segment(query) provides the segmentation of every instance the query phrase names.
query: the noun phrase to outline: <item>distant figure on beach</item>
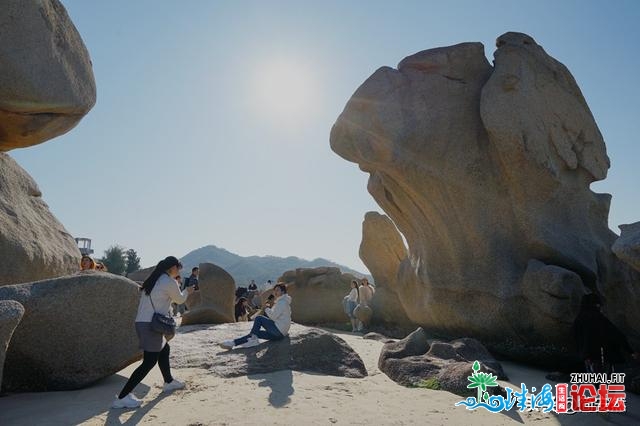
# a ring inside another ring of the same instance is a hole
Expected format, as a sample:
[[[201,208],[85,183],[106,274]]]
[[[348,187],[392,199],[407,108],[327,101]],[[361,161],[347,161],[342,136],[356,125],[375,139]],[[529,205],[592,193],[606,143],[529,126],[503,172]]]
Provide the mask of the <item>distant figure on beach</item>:
[[[84,254],[81,258],[80,263],[80,269],[81,271],[94,270],[96,269],[96,264],[94,260],[89,256]]]
[[[343,301],[345,312],[349,318],[352,326],[352,332],[358,331],[358,321],[354,314],[354,311],[358,303],[358,283],[356,280],[352,280],[350,286],[351,286],[350,293],[344,297]]]
[[[158,263],[151,275],[145,280],[141,288],[142,293],[135,322],[135,326],[141,348],[144,352],[142,364],[134,371],[120,393],[112,403],[112,408],[135,408],[141,406],[141,401],[131,393],[157,363],[164,379],[163,392],[184,388],[184,383],[172,377],[169,362],[170,347],[166,341],[174,336],[165,336],[151,328],[152,317],[156,312],[165,315],[170,315],[169,311],[171,302],[182,304],[195,289],[192,285],[183,292],[181,291],[176,280],[182,265],[176,257],[170,256]]]
[[[193,267],[191,273],[191,275],[184,280],[184,283],[182,287],[182,291],[183,290],[188,287],[194,287],[195,290],[199,290],[199,267]]]
[[[241,345],[245,348],[255,346],[259,344],[259,339],[274,340],[279,340],[287,336],[291,323],[291,298],[287,293],[287,289],[285,284],[279,283],[274,287],[275,301],[272,307],[265,308],[265,314],[269,316],[258,315],[254,320],[253,326],[249,334],[233,340],[226,340],[219,344],[226,349],[231,349],[236,346]]]
[[[246,298],[240,297],[237,301],[235,305],[235,314],[236,322],[241,322],[249,320],[249,311],[248,302]]]
[[[633,358],[637,358],[638,354],[634,352],[623,333],[601,313],[601,300],[597,294],[592,293],[584,296],[582,300],[581,310],[576,318],[572,329],[576,342],[579,357],[584,363],[585,371],[593,373],[611,373],[615,371],[615,365],[625,362],[624,353],[632,354]]]
[[[255,280],[251,280],[251,281],[248,287],[247,298],[250,306],[254,309],[260,308],[261,304],[260,292],[258,290]]]
[[[368,328],[369,326],[372,315],[371,301],[375,293],[375,289],[369,283],[366,277],[362,279],[360,287],[358,289],[358,305],[354,311],[354,314],[359,318],[358,323],[358,332]],[[362,312],[358,316],[358,311]]]

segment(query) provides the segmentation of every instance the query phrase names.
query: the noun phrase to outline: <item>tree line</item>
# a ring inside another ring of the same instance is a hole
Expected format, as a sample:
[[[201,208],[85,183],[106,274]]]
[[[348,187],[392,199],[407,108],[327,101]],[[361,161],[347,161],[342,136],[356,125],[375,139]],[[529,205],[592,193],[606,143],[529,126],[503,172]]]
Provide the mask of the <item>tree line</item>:
[[[137,253],[134,249],[125,249],[124,247],[117,245],[112,245],[104,251],[104,256],[99,261],[103,263],[108,270],[108,272],[119,275],[125,275],[140,269],[140,262],[141,260]]]

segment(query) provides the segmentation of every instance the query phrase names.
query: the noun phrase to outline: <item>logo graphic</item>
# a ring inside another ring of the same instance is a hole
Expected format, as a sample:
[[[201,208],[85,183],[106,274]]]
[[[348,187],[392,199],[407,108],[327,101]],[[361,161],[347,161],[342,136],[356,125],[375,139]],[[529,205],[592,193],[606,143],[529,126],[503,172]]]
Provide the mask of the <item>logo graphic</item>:
[[[509,387],[505,387],[506,396],[500,395],[491,395],[487,389],[491,387],[498,387],[497,376],[490,373],[480,372],[480,363],[476,360],[472,365],[473,373],[468,378],[470,383],[467,388],[472,389],[477,388],[477,397],[469,397],[465,400],[457,402],[455,406],[465,406],[468,411],[482,408],[494,413],[511,410],[515,405],[520,412],[527,411],[541,411],[545,413],[552,411],[557,413],[570,414],[577,412],[622,412],[626,410],[626,397],[623,373],[613,373],[609,375],[603,373],[591,374],[571,373],[571,384],[561,383],[555,385],[555,397],[552,391],[553,387],[547,383],[540,390],[536,395],[536,387],[531,387],[531,393],[525,384],[521,383],[521,388],[517,391]]]

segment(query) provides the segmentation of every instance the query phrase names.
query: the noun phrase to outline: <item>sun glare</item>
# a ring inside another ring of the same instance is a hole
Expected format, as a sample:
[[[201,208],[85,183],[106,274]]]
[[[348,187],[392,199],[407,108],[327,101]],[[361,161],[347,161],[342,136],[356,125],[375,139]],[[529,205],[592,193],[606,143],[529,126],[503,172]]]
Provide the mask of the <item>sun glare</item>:
[[[255,104],[259,114],[278,120],[301,120],[312,113],[313,108],[317,101],[316,97],[317,89],[312,70],[305,66],[294,61],[284,61],[280,60],[268,63],[261,67],[257,68],[258,72],[256,77]]]

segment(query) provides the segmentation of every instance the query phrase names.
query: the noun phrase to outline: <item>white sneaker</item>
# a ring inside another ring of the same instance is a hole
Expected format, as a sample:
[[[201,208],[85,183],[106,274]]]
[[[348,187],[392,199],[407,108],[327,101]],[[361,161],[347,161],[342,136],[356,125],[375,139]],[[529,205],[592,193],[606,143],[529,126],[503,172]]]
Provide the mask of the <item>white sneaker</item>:
[[[185,384],[177,379],[173,379],[171,382],[163,384],[163,392],[169,392],[174,390],[183,389],[185,388]]]
[[[253,335],[251,335],[247,341],[247,342],[239,346],[242,348],[247,348],[256,346],[260,344],[260,342],[257,336]]]
[[[116,394],[116,397],[112,404],[112,408],[135,408],[140,407],[142,401],[138,399],[130,392],[128,395],[121,399]]]
[[[218,344],[220,346],[225,349],[233,349],[233,348],[235,345],[234,340],[225,340]]]

